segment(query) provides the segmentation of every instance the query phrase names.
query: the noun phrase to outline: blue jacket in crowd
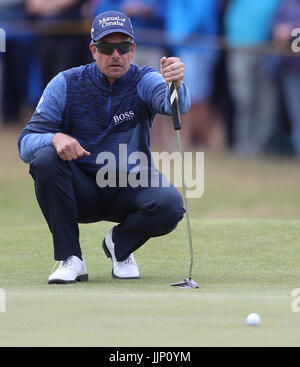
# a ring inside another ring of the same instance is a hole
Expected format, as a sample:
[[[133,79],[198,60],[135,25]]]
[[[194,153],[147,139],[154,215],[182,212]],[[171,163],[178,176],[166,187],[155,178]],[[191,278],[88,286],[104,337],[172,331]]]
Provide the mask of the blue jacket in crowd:
[[[220,2],[219,0],[188,0],[190,1],[182,0],[177,0],[175,1],[167,0],[166,23],[166,30],[169,43],[174,46],[183,44],[196,36],[215,35],[219,34],[219,17],[218,19]]]
[[[252,46],[258,45],[263,43],[270,39],[271,37],[272,24],[276,13],[280,4],[284,0],[264,0],[260,1],[242,0],[231,0],[227,9],[225,16],[225,31],[227,43],[231,46],[235,47]]]
[[[146,5],[150,7],[153,11],[149,18],[135,17],[131,17],[134,28],[137,26],[140,27],[149,27],[150,24],[152,28],[163,28],[163,20],[165,15],[166,5],[166,0],[142,0],[141,3]],[[96,15],[102,12],[113,10],[114,11],[124,11],[124,6],[128,3],[133,2],[126,0],[101,0],[99,4],[95,10]]]

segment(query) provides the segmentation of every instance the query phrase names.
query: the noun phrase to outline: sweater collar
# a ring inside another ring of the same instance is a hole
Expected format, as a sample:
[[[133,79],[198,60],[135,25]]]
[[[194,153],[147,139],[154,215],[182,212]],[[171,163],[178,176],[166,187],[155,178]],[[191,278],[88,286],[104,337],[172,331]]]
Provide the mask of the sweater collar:
[[[108,90],[110,87],[110,85],[107,78],[101,71],[98,67],[95,61],[94,63],[89,64],[89,69],[88,69],[90,77],[95,85],[102,90]],[[128,84],[133,67],[131,64],[129,69],[120,79],[116,80],[114,84],[112,85],[112,89],[121,87]]]

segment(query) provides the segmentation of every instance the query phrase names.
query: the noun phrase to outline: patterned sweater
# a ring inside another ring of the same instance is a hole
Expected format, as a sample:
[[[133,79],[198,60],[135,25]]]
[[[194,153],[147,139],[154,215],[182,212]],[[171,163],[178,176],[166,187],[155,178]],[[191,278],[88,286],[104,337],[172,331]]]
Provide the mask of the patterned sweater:
[[[34,157],[35,152],[44,146],[51,145],[55,133],[62,132],[67,134],[78,140],[83,147],[92,154],[88,157],[83,157],[76,160],[79,166],[86,172],[95,175],[101,166],[96,162],[98,154],[102,152],[109,152],[115,155],[118,164],[119,145],[126,146],[127,155],[136,152],[143,152],[151,161],[150,144],[150,129],[156,113],[165,114],[171,114],[168,86],[159,71],[147,66],[142,67],[132,64],[127,72],[111,86],[105,76],[99,69],[95,61],[94,63],[70,69],[60,73],[52,79],[44,91],[40,101],[31,119],[21,133],[18,139],[18,146],[21,159],[26,163],[30,163]],[[190,98],[187,86],[183,82],[178,91],[180,103],[180,113],[186,113],[190,106]]]

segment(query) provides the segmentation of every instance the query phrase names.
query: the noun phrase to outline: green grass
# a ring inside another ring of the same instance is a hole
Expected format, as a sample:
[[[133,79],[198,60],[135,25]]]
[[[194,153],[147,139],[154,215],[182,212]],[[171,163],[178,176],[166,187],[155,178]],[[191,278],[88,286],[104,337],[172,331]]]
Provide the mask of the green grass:
[[[195,261],[192,277],[201,285],[197,290],[172,288],[169,284],[181,280],[188,275],[189,255],[185,220],[181,222],[176,230],[167,236],[151,239],[147,244],[137,251],[135,256],[141,272],[141,280],[121,281],[111,279],[111,261],[104,256],[100,244],[110,226],[107,222],[80,226],[82,251],[87,263],[90,280],[86,283],[64,286],[48,285],[47,280],[53,265],[53,249],[50,234],[35,199],[32,179],[28,174],[28,168],[18,159],[15,145],[16,133],[4,131],[0,136],[0,151],[2,158],[0,169],[0,287],[6,291],[6,312],[0,313],[0,346],[299,346],[299,329],[300,313],[293,312],[291,306],[294,299],[291,293],[294,288],[300,288],[299,253],[300,222],[299,209],[300,205],[299,186],[300,178],[299,161],[270,159],[244,160],[228,155],[205,155],[205,193],[202,199],[190,200]],[[258,312],[263,319],[259,327],[246,326],[245,319],[250,312]]]
[[[81,226],[81,237],[83,253],[87,261],[90,278],[88,283],[64,286],[48,286],[47,281],[52,265],[50,260],[52,256],[51,240],[46,226],[19,227],[0,230],[1,254],[0,271],[1,287],[7,291],[7,312],[0,314],[0,346],[39,346],[194,346],[299,346],[299,314],[292,312],[292,289],[299,287],[299,261],[298,241],[300,233],[300,221],[268,220],[192,220],[194,240],[195,263],[193,277],[201,286],[196,290],[171,288],[170,284],[187,277],[189,258],[184,221],[173,234],[150,240],[148,244],[136,252],[136,258],[140,268],[141,280],[125,281],[113,280],[110,275],[111,264],[101,251],[100,242],[109,227],[108,223]],[[258,312],[262,318],[261,326],[254,328],[246,325],[245,318],[251,312]]]

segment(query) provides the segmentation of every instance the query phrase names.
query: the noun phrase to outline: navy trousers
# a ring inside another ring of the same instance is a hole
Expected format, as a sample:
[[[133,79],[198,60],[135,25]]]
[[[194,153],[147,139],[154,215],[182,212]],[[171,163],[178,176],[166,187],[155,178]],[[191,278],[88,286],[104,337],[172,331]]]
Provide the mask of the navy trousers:
[[[89,176],[81,170],[75,161],[64,161],[59,158],[53,146],[47,146],[37,151],[33,160],[30,165],[30,173],[34,179],[36,196],[39,204],[53,237],[54,251],[54,258],[58,261],[67,259],[71,255],[82,257],[80,244],[78,223],[89,223],[103,221],[109,221],[119,223],[114,227],[113,240],[115,244],[115,253],[118,261],[123,261],[134,251],[146,242],[149,238],[164,235],[172,231],[183,217],[185,212],[181,195],[174,186],[168,187],[108,188],[98,188],[95,178]]]

